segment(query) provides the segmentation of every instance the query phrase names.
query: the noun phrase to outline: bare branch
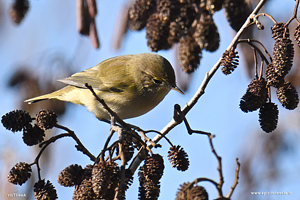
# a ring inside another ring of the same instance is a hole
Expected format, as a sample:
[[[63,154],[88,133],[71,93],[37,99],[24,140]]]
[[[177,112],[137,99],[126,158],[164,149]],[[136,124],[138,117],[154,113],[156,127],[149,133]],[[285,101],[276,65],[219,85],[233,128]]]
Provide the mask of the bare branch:
[[[81,151],[86,155],[93,161],[97,160],[96,159],[96,157],[87,150],[81,142],[76,135],[74,131],[73,131],[68,128],[58,124],[56,124],[55,127],[62,129],[67,131],[69,135],[70,136],[75,140],[78,146],[80,146],[80,151]]]
[[[287,27],[293,20],[297,18],[298,7],[299,5],[299,0],[296,0],[296,3],[293,14],[292,16],[286,24]]]
[[[217,153],[215,150],[215,149],[212,142],[212,138],[216,137],[214,136],[216,135],[210,135],[208,136],[211,149],[213,153],[217,159],[218,163],[218,165],[217,169],[219,173],[219,182],[217,187],[218,193],[220,197],[223,197],[222,187],[224,183],[224,180],[222,166],[222,159]]]
[[[230,189],[229,193],[227,194],[226,198],[229,198],[230,199],[233,193],[233,192],[235,189],[238,183],[239,176],[240,164],[238,160],[238,158],[236,158],[236,162],[237,166],[235,172],[235,179],[233,184]]]

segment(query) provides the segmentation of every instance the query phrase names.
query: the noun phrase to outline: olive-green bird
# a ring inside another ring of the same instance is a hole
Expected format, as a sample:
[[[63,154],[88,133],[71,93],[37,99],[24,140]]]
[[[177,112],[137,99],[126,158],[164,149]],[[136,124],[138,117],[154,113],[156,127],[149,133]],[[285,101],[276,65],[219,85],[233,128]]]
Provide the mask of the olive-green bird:
[[[62,101],[66,101],[85,106],[91,112],[100,120],[110,120],[109,114],[95,98],[91,92],[85,85],[87,83],[92,86],[95,92],[120,118],[124,119],[136,117],[144,114],[151,110],[161,102],[171,89],[173,89],[183,94],[183,92],[176,86],[174,70],[168,60],[158,54],[150,53],[144,53],[135,55],[126,55],[110,58],[101,62],[96,66],[75,74],[70,77],[60,80],[62,82],[69,85],[52,93],[33,98],[26,100],[29,104],[48,99],[57,99]]]

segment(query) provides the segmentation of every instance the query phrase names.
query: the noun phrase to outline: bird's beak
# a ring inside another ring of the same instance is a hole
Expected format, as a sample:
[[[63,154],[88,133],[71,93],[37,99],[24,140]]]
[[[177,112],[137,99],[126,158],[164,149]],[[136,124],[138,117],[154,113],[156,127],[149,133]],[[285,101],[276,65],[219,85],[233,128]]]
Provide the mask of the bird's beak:
[[[172,89],[184,95],[184,93],[180,88],[175,85],[176,86],[172,86]]]

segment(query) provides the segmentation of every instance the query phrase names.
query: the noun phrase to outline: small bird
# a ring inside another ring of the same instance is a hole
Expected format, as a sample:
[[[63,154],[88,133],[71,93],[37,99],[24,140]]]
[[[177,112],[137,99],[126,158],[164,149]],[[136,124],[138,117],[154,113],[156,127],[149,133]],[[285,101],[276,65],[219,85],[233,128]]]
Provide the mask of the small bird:
[[[52,93],[40,96],[26,100],[29,104],[48,99],[57,99],[62,101],[66,101],[85,106],[91,112],[100,120],[106,121],[110,119],[109,113],[103,108],[102,104],[97,101],[89,89],[85,85],[87,82],[92,87],[98,97],[104,101],[121,119],[133,118],[144,114],[151,110],[161,102],[171,89],[173,89],[183,94],[183,93],[176,85],[174,70],[168,60],[158,54],[152,53],[142,53],[142,54],[118,56],[104,60],[94,67],[90,68],[59,81],[67,84],[67,86]]]

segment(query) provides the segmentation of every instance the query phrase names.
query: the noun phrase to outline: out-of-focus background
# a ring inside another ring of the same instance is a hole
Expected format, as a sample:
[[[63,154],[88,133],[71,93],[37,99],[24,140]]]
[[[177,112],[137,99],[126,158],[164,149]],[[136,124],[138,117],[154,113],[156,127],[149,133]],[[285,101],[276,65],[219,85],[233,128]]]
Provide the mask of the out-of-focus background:
[[[39,93],[46,93],[64,86],[55,80],[96,65],[103,60],[114,56],[149,52],[146,42],[144,30],[137,32],[128,30],[119,50],[114,49],[118,38],[115,33],[121,25],[122,10],[129,2],[125,0],[97,1],[98,14],[95,20],[101,47],[95,51],[88,37],[84,37],[77,32],[76,24],[75,1],[71,0],[31,1],[29,11],[20,25],[14,24],[10,18],[9,9],[12,1],[0,0],[0,59],[1,63],[0,80],[0,115],[16,109],[26,109],[33,116],[40,108],[51,108],[56,104],[56,113],[61,114],[57,123],[68,127],[75,132],[84,145],[95,155],[100,152],[109,133],[109,125],[99,121],[83,107],[70,104],[45,102],[34,105],[24,105],[23,100]],[[267,200],[300,199],[300,153],[299,145],[300,139],[299,108],[292,111],[285,110],[279,105],[279,122],[276,131],[267,134],[260,129],[257,112],[244,114],[239,107],[239,102],[252,78],[252,65],[248,65],[240,48],[240,64],[233,74],[226,76],[219,71],[215,74],[197,105],[186,115],[192,128],[210,132],[217,136],[213,140],[217,152],[222,158],[225,183],[222,191],[227,194],[233,183],[236,165],[235,158],[239,158],[241,166],[239,183],[231,199],[263,199]],[[161,140],[162,148],[152,150],[164,156],[165,170],[161,182],[161,190],[159,199],[175,199],[177,189],[184,182],[190,182],[199,177],[206,177],[218,181],[217,161],[212,153],[206,135],[188,135],[183,123],[175,128],[167,135],[175,145],[180,144],[189,155],[190,167],[186,172],[180,172],[173,168],[167,160],[168,142]],[[161,130],[172,118],[174,104],[178,103],[183,107],[192,97],[201,83],[206,73],[217,61],[230,43],[235,33],[229,25],[222,9],[213,16],[219,30],[221,41],[219,49],[215,53],[203,52],[200,66],[192,76],[188,76],[177,70],[178,81],[182,84],[190,79],[189,87],[184,96],[172,90],[157,107],[145,115],[126,121],[145,129]],[[26,199],[34,199],[32,192],[32,185],[37,179],[36,167],[33,167],[33,175],[30,180],[21,186],[15,186],[7,181],[7,174],[14,165],[21,161],[32,163],[38,152],[38,147],[27,147],[22,140],[22,132],[13,133],[7,130],[1,124],[0,129],[1,138],[0,143],[0,199],[22,199],[7,196],[10,194],[26,194]],[[60,186],[56,180],[60,171],[71,164],[77,163],[84,166],[92,162],[74,148],[75,142],[70,138],[64,138],[50,145],[42,160],[42,178],[50,180],[57,190],[59,199],[71,199],[74,189]],[[295,0],[272,0],[266,4],[263,11],[270,14],[279,22],[285,22],[292,16]],[[261,18],[266,30],[255,31],[253,37],[263,42],[271,53],[274,41],[271,37],[271,19]],[[289,78],[297,89],[300,83],[298,76],[299,48],[295,43],[295,51],[294,67]],[[135,173],[133,184],[126,193],[127,199],[138,199],[138,179]],[[174,50],[163,50],[157,53],[167,58],[176,67],[177,57]],[[210,183],[202,182],[211,199],[217,198],[216,189]],[[261,196],[251,195],[251,192],[291,192],[291,195],[277,195]],[[293,22],[290,27],[292,33],[297,24]],[[48,134],[62,133],[58,130]],[[278,100],[274,98],[274,103],[279,104]],[[275,90],[271,94],[276,97]]]

